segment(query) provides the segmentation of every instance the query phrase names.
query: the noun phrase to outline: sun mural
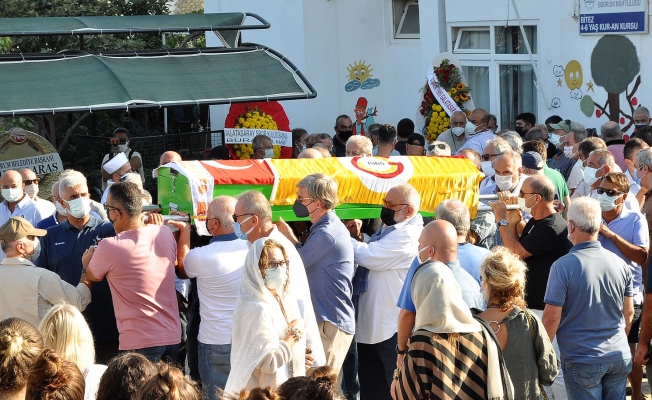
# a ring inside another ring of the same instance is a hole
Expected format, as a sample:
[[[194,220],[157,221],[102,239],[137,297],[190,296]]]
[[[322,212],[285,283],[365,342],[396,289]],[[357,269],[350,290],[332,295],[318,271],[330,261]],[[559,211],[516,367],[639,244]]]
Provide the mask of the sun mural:
[[[372,74],[373,68],[363,60],[355,61],[347,67],[347,76],[348,82],[345,86],[345,90],[348,92],[354,91],[360,88],[364,90],[374,88],[380,86],[380,80],[372,78]]]

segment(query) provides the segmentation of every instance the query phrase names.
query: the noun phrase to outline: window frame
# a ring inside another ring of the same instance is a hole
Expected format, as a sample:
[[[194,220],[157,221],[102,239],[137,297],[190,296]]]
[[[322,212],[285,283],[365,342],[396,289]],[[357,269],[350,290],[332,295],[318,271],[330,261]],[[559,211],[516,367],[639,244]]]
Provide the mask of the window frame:
[[[400,20],[396,26],[396,22],[392,17],[392,35],[394,39],[420,39],[420,24],[419,27],[419,33],[415,34],[410,33],[410,34],[405,33],[401,33],[405,18],[409,7],[417,7],[417,15],[420,16],[420,13],[418,1],[410,0],[406,1]],[[396,1],[397,0],[392,0],[392,10],[394,6]]]
[[[492,54],[492,46],[493,44],[491,32],[492,26],[488,26],[486,27],[462,27],[457,29],[456,39],[452,52],[456,54]],[[485,32],[489,33],[489,47],[485,49],[460,49],[459,45],[461,41],[462,35],[465,32]]]

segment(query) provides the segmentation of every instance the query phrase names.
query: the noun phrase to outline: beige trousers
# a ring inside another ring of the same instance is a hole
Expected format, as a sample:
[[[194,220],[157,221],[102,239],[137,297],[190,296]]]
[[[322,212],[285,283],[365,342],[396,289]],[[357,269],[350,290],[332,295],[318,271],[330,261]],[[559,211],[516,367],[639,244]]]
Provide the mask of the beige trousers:
[[[318,323],[319,330],[326,359],[326,365],[332,367],[338,375],[338,389],[341,385],[342,377],[341,370],[342,366],[354,336],[341,330],[330,322],[326,321]],[[314,368],[312,368],[308,371],[308,375],[312,375]]]

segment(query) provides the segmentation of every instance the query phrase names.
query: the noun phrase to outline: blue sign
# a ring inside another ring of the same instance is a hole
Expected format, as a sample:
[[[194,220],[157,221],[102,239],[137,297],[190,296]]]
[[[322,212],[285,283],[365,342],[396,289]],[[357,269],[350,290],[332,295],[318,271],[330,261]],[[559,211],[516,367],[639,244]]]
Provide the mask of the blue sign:
[[[648,0],[580,0],[580,34],[634,34],[647,33],[647,6]]]

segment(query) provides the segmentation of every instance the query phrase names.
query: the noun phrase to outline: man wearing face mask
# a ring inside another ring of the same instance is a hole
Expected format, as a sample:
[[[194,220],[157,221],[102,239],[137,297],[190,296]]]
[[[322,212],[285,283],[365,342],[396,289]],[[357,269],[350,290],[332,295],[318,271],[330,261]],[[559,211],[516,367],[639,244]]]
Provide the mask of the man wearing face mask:
[[[12,317],[20,317],[36,327],[51,307],[61,301],[68,302],[83,311],[90,302],[92,284],[86,274],[82,274],[76,286],[67,283],[54,273],[45,269],[37,267],[29,261],[35,249],[38,238],[46,235],[46,230],[36,229],[26,220],[20,217],[12,217],[0,227],[0,246],[7,257],[0,262],[0,316],[1,320]]]
[[[70,284],[76,284],[83,273],[82,256],[87,248],[98,244],[103,238],[115,236],[115,231],[111,223],[104,221],[90,211],[90,200],[86,178],[80,172],[71,170],[63,174],[58,184],[58,203],[66,215],[66,220],[49,228],[48,233],[41,241],[41,247],[40,254],[34,262],[36,266],[49,270],[59,275],[61,279]],[[113,305],[110,290],[107,282],[101,282],[94,285],[93,290],[93,302],[83,313],[94,336],[96,351],[96,357],[99,363],[105,363],[118,352],[118,332],[114,317],[106,318],[114,315]]]
[[[467,119],[465,113],[460,111],[455,111],[451,117],[451,128],[438,135],[437,140],[442,141],[448,144],[453,154],[457,153],[464,145],[466,141],[465,128],[467,123]]]
[[[302,246],[289,226],[282,219],[277,225],[278,229],[295,245],[302,259],[311,291],[311,295],[327,363],[339,376],[339,383],[342,377],[340,371],[355,332],[355,319],[352,299],[352,282],[354,271],[353,258],[354,256],[348,230],[333,210],[338,201],[337,195],[338,187],[336,181],[323,173],[309,175],[298,183],[297,199],[293,207],[295,215],[300,218],[309,217],[312,224],[308,238]]]
[[[102,168],[109,174],[110,178],[107,182],[107,186],[103,193],[101,200],[101,204],[105,203],[108,195],[109,187],[115,183],[120,182],[121,178],[127,174],[132,172],[132,168],[130,163],[124,153],[118,153],[116,156],[104,164]]]
[[[21,174],[21,176],[25,185],[25,192],[29,198],[35,202],[37,207],[46,215],[52,215],[55,211],[55,207],[53,203],[49,201],[39,198],[37,195],[39,191],[39,180],[36,175],[31,169],[27,168],[22,168],[17,171]]]
[[[496,184],[495,177],[495,171],[493,167],[493,163],[496,158],[503,153],[512,149],[508,142],[501,138],[497,137],[488,141],[483,153],[482,154],[481,170],[487,176],[480,182],[480,194],[491,194],[495,193]]]
[[[613,121],[609,121],[601,126],[601,137],[605,142],[609,151],[614,155],[615,161],[622,171],[626,171],[627,167],[625,161],[623,152],[625,144],[623,137],[623,133],[618,123]]]
[[[588,153],[584,163],[584,176],[582,181],[578,186],[572,197],[590,196],[594,190],[598,187],[600,178],[607,173],[617,171],[615,161],[613,155],[606,149],[599,148]],[[581,146],[579,150],[583,150]]]
[[[171,221],[167,223],[180,229],[177,257],[177,274],[182,278],[196,278],[199,297],[201,317],[198,340],[198,354],[204,399],[217,400],[217,387],[223,388],[226,383],[230,370],[231,336],[232,318],[243,272],[244,261],[249,249],[248,242],[240,239],[234,234],[233,220],[236,198],[228,196],[218,196],[209,203],[207,213],[206,226],[212,238],[208,245],[190,249],[191,227],[188,222]]]
[[[556,143],[557,150],[555,155],[547,158],[546,162],[549,167],[558,171],[563,175],[565,180],[568,180],[571,175],[574,166],[578,156],[572,157],[577,150],[572,147],[586,138],[586,130],[584,126],[578,123],[569,120],[565,120],[557,123],[551,123],[545,126],[549,126],[548,134],[550,143]],[[570,140],[571,144],[567,143],[570,136],[574,137]],[[575,134],[569,136],[570,132],[575,132]]]
[[[641,188],[640,184],[642,176],[644,176],[644,172],[640,171],[636,167],[637,162],[636,161],[637,155],[641,150],[649,148],[649,145],[639,138],[630,139],[630,140],[624,145],[623,152],[627,168],[624,172],[627,177],[630,184],[630,196],[636,196]]]
[[[420,199],[418,192],[410,184],[403,184],[390,189],[384,199],[381,213],[382,227],[366,243],[352,239],[355,261],[358,265],[353,282],[353,297],[357,315],[356,339],[358,351],[360,390],[363,398],[376,399],[391,399],[390,391],[395,365],[395,350],[397,342],[397,330],[398,310],[395,306],[400,294],[408,270],[418,251],[418,239],[423,229],[423,219],[419,213]]]
[[[336,118],[336,121],[334,129],[336,134],[333,138],[333,146],[332,150],[336,157],[346,157],[346,143],[349,138],[353,135],[353,123],[350,117],[346,115],[341,115]]]
[[[485,110],[480,108],[473,110],[468,118],[465,129],[466,141],[464,145],[457,150],[456,155],[464,148],[470,148],[477,151],[481,154],[483,154],[488,141],[496,137],[494,134],[488,127],[489,117],[490,114]]]
[[[641,128],[646,126],[650,126],[651,120],[649,111],[646,107],[640,106],[633,112],[633,118],[635,126],[635,131],[637,131]]]
[[[291,270],[298,275],[292,275],[290,279],[295,279],[296,287],[302,289],[294,295],[303,306],[302,311],[306,313],[304,317],[305,321],[315,320],[315,313],[311,299],[311,294],[304,265],[300,255],[296,248],[272,222],[272,211],[269,202],[260,191],[250,190],[238,195],[235,207],[234,222],[234,233],[241,239],[252,243],[261,238],[267,237],[280,243],[286,251]],[[314,367],[325,365],[326,359],[318,330],[311,330],[310,325],[307,321],[302,328],[306,332],[307,346],[312,349],[312,357],[315,359],[310,361]]]
[[[118,153],[123,153],[129,162],[134,172],[140,173],[143,182],[145,182],[144,170],[143,166],[142,157],[140,153],[134,150],[129,147],[129,133],[127,129],[120,127],[115,129],[112,136],[114,138],[120,140],[120,144],[115,147],[116,153],[110,153],[105,155],[102,161],[102,166],[114,157]],[[110,173],[106,171],[106,169],[102,168],[102,190],[106,189],[108,180],[111,179]]]
[[[583,172],[584,166],[582,161],[579,156],[579,144],[587,138],[586,129],[582,129],[580,130],[571,130],[563,136],[563,149],[564,157],[573,162],[571,170],[567,178],[567,185],[571,194],[572,195],[583,178]]]
[[[270,159],[274,157],[274,149],[272,141],[268,136],[264,135],[258,135],[253,138],[252,143],[252,148],[254,152],[252,159],[263,159],[267,158]]]
[[[306,143],[308,136],[308,134],[306,130],[302,128],[296,128],[292,130],[293,150],[292,158],[297,158],[302,151],[306,149]]]
[[[411,265],[403,285],[399,299],[396,305],[399,309],[396,368],[400,368],[408,348],[408,341],[414,327],[416,315],[416,308],[413,301],[411,291],[413,278],[417,270],[427,263],[442,263],[449,267],[461,289],[464,302],[471,308],[484,309],[484,302],[479,284],[466,270],[462,268],[458,259],[458,244],[456,228],[449,222],[445,220],[437,220],[429,223],[425,226],[418,240],[419,252]]]
[[[515,127],[514,131],[518,133],[523,138],[527,132],[535,125],[536,121],[536,116],[531,113],[528,112],[517,115],[515,123]]]
[[[642,266],[647,262],[649,247],[649,234],[647,220],[637,209],[633,211],[625,207],[625,200],[628,196],[629,190],[629,182],[625,174],[609,172],[603,176],[596,191],[602,214],[602,223],[600,227],[598,239],[603,247],[612,252],[624,261],[629,267],[633,276],[634,302],[635,313],[628,339],[632,356],[634,356],[639,337],[640,318],[643,305],[644,295],[642,291]],[[642,366],[634,365],[629,376],[633,391],[633,398],[641,398]]]
[[[55,212],[49,217],[39,222],[36,227],[39,229],[46,229],[50,227],[54,226],[67,220],[67,211],[59,202],[59,182],[57,181],[52,185],[51,192],[51,198],[54,203],[55,207]]]

